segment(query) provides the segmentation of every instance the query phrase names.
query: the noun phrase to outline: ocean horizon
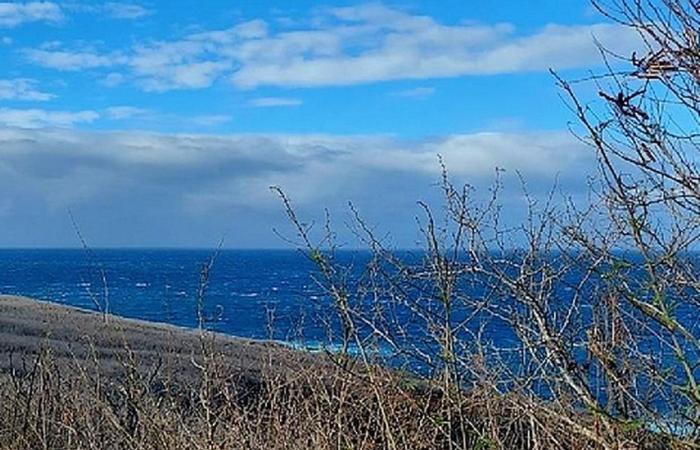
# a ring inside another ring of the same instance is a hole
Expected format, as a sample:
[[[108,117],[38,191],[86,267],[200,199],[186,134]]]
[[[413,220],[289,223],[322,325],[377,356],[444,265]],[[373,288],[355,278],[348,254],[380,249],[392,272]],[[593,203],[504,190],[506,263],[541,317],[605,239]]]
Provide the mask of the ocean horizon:
[[[226,249],[96,248],[88,250],[73,248],[0,249],[0,295],[16,295],[94,311],[102,311],[106,292],[108,312],[117,316],[190,328],[198,328],[197,302],[202,267],[215,255],[204,298],[204,324],[207,329],[237,337],[274,340],[308,348],[332,346],[332,331],[326,328],[333,311],[323,297],[323,290],[314,279],[315,265],[297,249]],[[366,260],[367,250],[344,250],[339,252],[344,263],[352,264],[356,259],[359,268]]]

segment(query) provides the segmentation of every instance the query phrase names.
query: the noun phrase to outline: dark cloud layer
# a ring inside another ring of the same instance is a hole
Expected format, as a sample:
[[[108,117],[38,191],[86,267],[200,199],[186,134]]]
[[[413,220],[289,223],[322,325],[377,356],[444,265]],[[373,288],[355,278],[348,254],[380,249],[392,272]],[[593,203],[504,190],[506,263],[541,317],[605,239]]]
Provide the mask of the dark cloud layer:
[[[550,187],[557,175],[566,191],[581,190],[582,174],[592,169],[591,152],[565,133],[481,133],[412,141],[383,137],[303,135],[172,135],[134,132],[92,132],[62,129],[34,129],[0,128],[0,216],[4,228],[0,234],[0,246],[68,246],[76,244],[67,211],[72,210],[95,246],[210,246],[226,233],[230,246],[273,247],[286,245],[272,234],[272,227],[285,225],[280,203],[269,191],[269,185],[279,185],[289,193],[304,214],[318,215],[326,206],[343,217],[346,203],[353,199],[372,222],[393,233],[397,245],[410,245],[415,238],[413,218],[417,211],[415,200],[436,198],[435,182],[439,179],[438,153],[443,156],[454,178],[481,186],[489,184],[497,167],[506,169],[510,175],[519,170],[535,193]],[[503,200],[516,204],[518,195],[515,191]]]

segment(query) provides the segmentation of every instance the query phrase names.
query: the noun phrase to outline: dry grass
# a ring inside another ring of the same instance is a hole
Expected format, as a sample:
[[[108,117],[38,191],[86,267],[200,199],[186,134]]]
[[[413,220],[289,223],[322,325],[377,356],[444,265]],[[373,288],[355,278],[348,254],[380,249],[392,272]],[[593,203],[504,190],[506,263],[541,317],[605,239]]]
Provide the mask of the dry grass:
[[[445,393],[438,385],[354,361],[339,361],[319,355],[313,356],[276,346],[116,319],[105,325],[97,315],[20,299],[1,298],[0,331],[3,337],[3,373],[0,377],[0,449],[218,449],[500,449],[601,448],[567,422],[566,415],[518,396],[498,396],[491,392],[476,389],[469,392]],[[621,433],[621,448],[639,448],[640,435]]]

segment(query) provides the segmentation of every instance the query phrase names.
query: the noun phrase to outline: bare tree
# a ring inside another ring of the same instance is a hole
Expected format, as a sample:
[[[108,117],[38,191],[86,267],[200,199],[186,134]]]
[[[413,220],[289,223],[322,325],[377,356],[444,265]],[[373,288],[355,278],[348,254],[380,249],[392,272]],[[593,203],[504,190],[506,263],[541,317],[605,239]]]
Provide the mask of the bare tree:
[[[679,448],[697,448],[700,437],[700,285],[697,246],[700,235],[700,173],[698,167],[700,100],[700,3],[689,1],[613,0],[607,4],[593,3],[604,15],[639,35],[639,50],[628,56],[614,55],[600,47],[606,70],[583,80],[569,81],[553,73],[577,120],[571,129],[598,154],[598,178],[590,184],[590,203],[572,204],[554,188],[547,198],[533,198],[523,186],[528,214],[519,226],[507,227],[502,219],[499,176],[485,201],[470,188],[453,185],[444,166],[441,184],[444,202],[439,210],[421,202],[424,247],[418,258],[389,250],[351,205],[356,235],[372,251],[365,268],[352,282],[336,275],[350,272],[337,261],[330,228],[314,241],[311,230],[300,223],[287,197],[278,189],[291,220],[296,226],[301,245],[322,272],[321,282],[342,318],[344,342],[353,340],[364,354],[372,346],[393,350],[384,362],[396,365],[399,360],[439,391],[444,407],[444,429],[452,448],[467,448],[466,434],[479,428],[462,415],[466,392],[485,390],[507,398],[528,420],[531,431],[546,417],[551,423],[548,445],[557,444],[557,429],[575,433],[601,448],[637,448],[651,441]],[[598,97],[584,100],[576,91],[584,83],[595,84]]]

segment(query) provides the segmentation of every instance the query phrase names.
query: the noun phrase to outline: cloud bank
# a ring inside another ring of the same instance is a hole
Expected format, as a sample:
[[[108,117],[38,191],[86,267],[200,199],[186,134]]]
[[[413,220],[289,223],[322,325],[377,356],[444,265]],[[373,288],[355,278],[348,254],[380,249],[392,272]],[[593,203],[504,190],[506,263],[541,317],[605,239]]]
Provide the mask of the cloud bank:
[[[268,189],[272,184],[284,187],[303,211],[322,211],[323,207],[342,208],[347,200],[355,201],[371,215],[386,221],[400,237],[412,230],[415,201],[429,195],[439,177],[438,153],[443,156],[454,178],[478,184],[491,182],[496,167],[521,172],[535,189],[550,187],[557,172],[566,183],[580,183],[581,174],[592,167],[591,153],[565,133],[478,133],[412,141],[388,137],[305,135],[200,135],[127,132],[91,132],[68,129],[23,129],[0,127],[0,190],[7,201],[3,208],[6,232],[1,235],[13,242],[25,242],[20,233],[48,224],[63,223],[62,233],[49,229],[31,235],[57,240],[42,244],[72,244],[74,237],[66,222],[66,209],[75,211],[99,245],[208,245],[226,230],[239,229],[248,234],[230,238],[231,245],[265,246],[278,244],[267,224],[284,220],[279,205]],[[171,234],[158,232],[166,227]],[[406,220],[393,224],[400,217]]]

